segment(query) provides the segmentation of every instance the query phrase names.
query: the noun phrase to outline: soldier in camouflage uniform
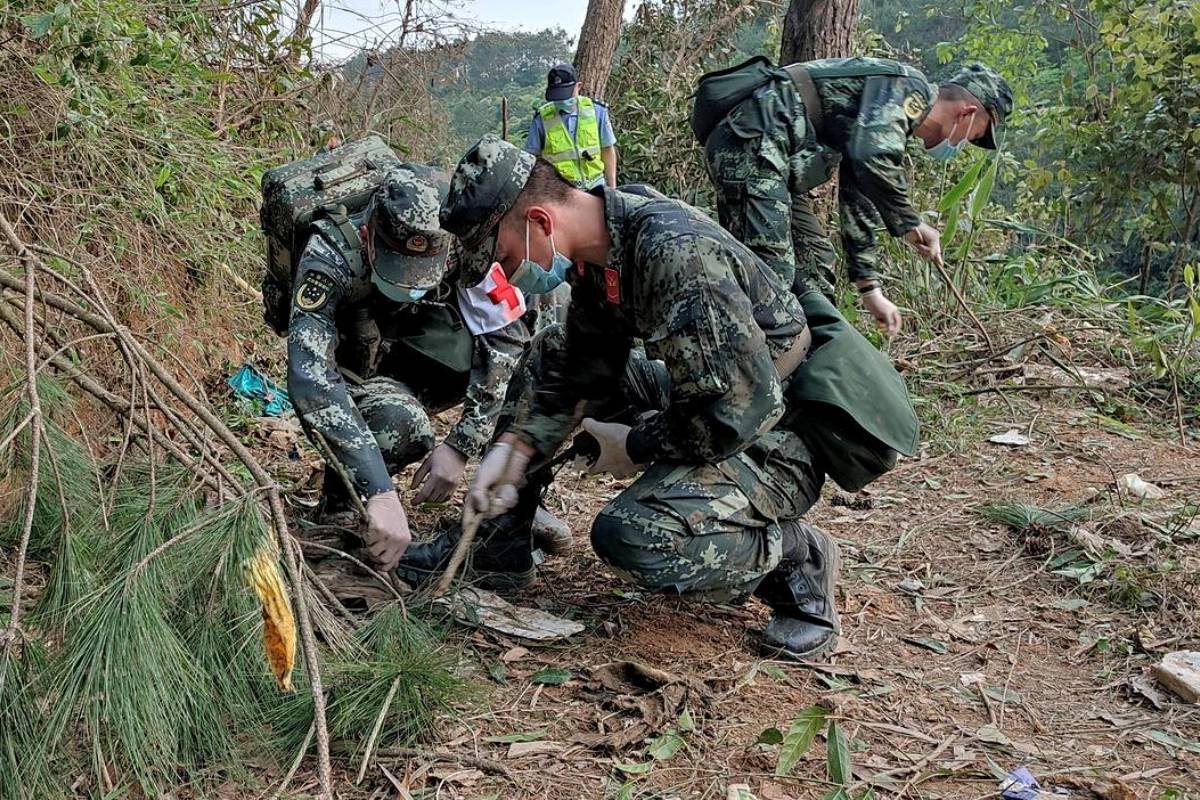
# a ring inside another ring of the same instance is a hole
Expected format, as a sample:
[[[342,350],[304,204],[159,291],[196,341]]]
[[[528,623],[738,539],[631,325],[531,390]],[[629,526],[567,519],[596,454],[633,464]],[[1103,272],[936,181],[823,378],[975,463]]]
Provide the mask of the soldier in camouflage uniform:
[[[347,259],[346,243],[331,240],[339,231],[333,226],[315,228],[298,263],[288,335],[288,390],[305,430],[345,470],[345,478],[331,462],[325,476],[323,505],[326,522],[348,524],[345,515],[352,514],[350,488],[366,501],[368,550],[385,568],[393,566],[411,541],[407,518],[390,476],[424,456],[414,480],[417,501],[445,501],[461,478],[467,459],[479,455],[491,436],[507,382],[530,337],[521,319],[475,336],[465,326],[458,306],[461,295],[456,241],[439,227],[438,211],[448,187],[446,174],[420,165],[404,165],[391,170],[364,212],[350,221],[362,239],[363,259]],[[462,402],[462,415],[438,447],[429,417]]]
[[[835,251],[813,210],[811,190],[831,179],[837,170],[842,241],[849,279],[856,284],[870,313],[890,335],[900,330],[899,310],[883,295],[876,232],[881,227],[912,244],[927,260],[942,262],[938,229],[922,221],[910,204],[904,161],[906,142],[912,135],[921,140],[931,157],[946,160],[971,143],[994,150],[998,131],[1012,107],[1012,94],[1002,77],[983,65],[969,65],[939,87],[932,86],[918,70],[889,60],[864,58],[826,59],[777,69],[761,58],[702,79],[693,114],[693,126],[705,149],[708,171],[715,185],[720,223],[769,263],[789,284],[794,277],[831,292]],[[705,79],[733,80],[737,70],[762,82],[730,108],[719,107],[719,94],[706,90]],[[820,106],[814,114],[806,102]]]
[[[617,574],[645,588],[710,602],[744,602],[753,592],[776,612],[762,636],[771,652],[807,659],[825,653],[836,639],[837,618],[832,595],[838,554],[829,536],[797,521],[818,497],[827,467],[809,446],[799,424],[784,426],[786,382],[804,359],[812,341],[802,301],[751,251],[697,210],[641,186],[580,191],[561,180],[551,166],[490,135],[481,140],[460,162],[440,219],[480,264],[498,263],[507,274],[519,275],[532,264],[548,273],[566,263],[573,292],[565,326],[541,332],[510,386],[497,431],[502,433],[482,460],[468,496],[466,513],[486,516],[480,548],[492,569],[514,571],[531,569],[529,523],[539,495],[552,477],[549,464],[560,446],[580,423],[595,447],[590,472],[639,477],[606,506],[592,524],[593,549]],[[404,577],[419,581],[449,550],[447,538],[413,548],[398,568]],[[644,339],[647,360],[630,354],[634,338]]]

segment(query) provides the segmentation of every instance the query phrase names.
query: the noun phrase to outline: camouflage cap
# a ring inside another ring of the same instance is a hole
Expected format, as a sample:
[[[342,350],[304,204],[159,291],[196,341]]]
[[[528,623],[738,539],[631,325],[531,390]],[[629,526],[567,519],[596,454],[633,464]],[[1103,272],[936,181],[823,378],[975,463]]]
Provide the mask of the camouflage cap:
[[[1007,116],[1013,108],[1013,96],[1007,83],[997,72],[982,64],[974,63],[966,65],[945,83],[957,85],[974,95],[989,113],[991,123],[984,135],[972,143],[984,148],[996,149],[997,132],[1002,130]]]
[[[441,203],[448,193],[448,179],[444,172],[424,165],[404,164],[391,169],[373,195],[368,218],[374,245],[374,256],[371,263],[373,283],[386,295],[400,301],[411,298],[411,290],[429,290],[440,284],[446,272],[453,238],[440,227],[438,215]]]
[[[493,134],[487,134],[464,155],[451,178],[448,196],[442,206],[440,220],[442,228],[458,236],[464,247],[463,260],[464,278],[482,278],[490,264],[495,248],[495,232],[499,221],[512,207],[532,172],[536,157]]]

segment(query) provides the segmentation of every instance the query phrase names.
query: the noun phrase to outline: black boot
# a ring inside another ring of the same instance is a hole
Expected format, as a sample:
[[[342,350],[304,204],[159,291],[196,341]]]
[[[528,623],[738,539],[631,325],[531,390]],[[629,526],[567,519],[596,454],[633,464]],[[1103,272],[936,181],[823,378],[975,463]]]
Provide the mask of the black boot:
[[[529,483],[521,489],[516,507],[494,519],[483,521],[480,525],[463,573],[464,580],[475,585],[499,591],[508,591],[528,587],[536,576],[533,559],[533,522],[541,494],[541,486],[532,475]],[[456,524],[428,541],[411,545],[394,570],[397,577],[414,586],[424,585],[444,570],[461,536],[461,526]]]
[[[824,532],[803,522],[784,522],[784,556],[777,568],[763,579],[753,594],[773,609],[774,613],[762,635],[764,649],[775,657],[784,657],[796,660],[813,660],[827,654],[836,643],[840,629],[834,594],[839,562],[837,544]]]

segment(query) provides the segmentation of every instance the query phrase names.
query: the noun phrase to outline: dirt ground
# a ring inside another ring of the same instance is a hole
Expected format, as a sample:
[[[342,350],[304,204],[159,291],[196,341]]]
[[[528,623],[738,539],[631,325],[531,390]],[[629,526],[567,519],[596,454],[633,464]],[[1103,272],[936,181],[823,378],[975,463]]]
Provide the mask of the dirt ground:
[[[742,608],[692,606],[636,592],[609,574],[587,546],[588,521],[619,486],[563,473],[549,505],[573,526],[575,553],[544,562],[536,586],[513,600],[585,623],[584,633],[546,648],[483,630],[458,629],[455,638],[489,695],[444,726],[442,739],[416,758],[384,758],[355,791],[366,797],[510,798],[726,798],[731,784],[745,784],[758,799],[821,798],[829,792],[824,731],[786,777],[775,775],[781,749],[771,728],[785,733],[806,708],[818,704],[841,725],[852,761],[851,797],[871,787],[880,797],[979,798],[999,796],[997,776],[1024,765],[1050,790],[1068,791],[1072,797],[1168,798],[1200,795],[1200,708],[1163,694],[1156,709],[1129,681],[1153,687],[1147,668],[1166,652],[1200,648],[1196,618],[1200,528],[1186,506],[1200,497],[1200,453],[1078,412],[1040,409],[1031,404],[1010,409],[1031,443],[1014,447],[985,441],[1008,425],[959,430],[948,453],[907,461],[856,499],[829,488],[809,517],[839,538],[844,559],[838,598],[843,629],[839,647],[827,663],[804,665],[760,660],[752,632],[766,622],[767,610],[755,601]],[[1075,577],[1052,574],[1068,544],[1051,532],[1020,534],[979,514],[980,506],[1012,499],[1054,508],[1087,503],[1090,528],[1118,543],[1101,561],[1111,579],[1082,583]],[[1115,491],[1115,481],[1133,471],[1168,491],[1162,500],[1134,505]],[[544,668],[567,670],[571,677],[557,686],[529,680]],[[621,661],[651,668],[631,679]]]

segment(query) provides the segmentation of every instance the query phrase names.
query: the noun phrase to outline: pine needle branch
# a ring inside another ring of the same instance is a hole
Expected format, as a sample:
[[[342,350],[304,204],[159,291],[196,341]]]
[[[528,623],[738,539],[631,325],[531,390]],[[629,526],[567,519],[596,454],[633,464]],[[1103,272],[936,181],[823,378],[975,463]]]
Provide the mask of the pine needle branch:
[[[26,289],[29,301],[27,316],[29,320],[28,333],[32,336],[32,302],[35,297],[47,305],[62,311],[102,333],[115,333],[124,351],[157,379],[175,398],[198,418],[234,453],[247,469],[258,486],[267,492],[268,504],[280,551],[292,592],[300,631],[301,648],[305,659],[314,706],[313,710],[317,744],[318,770],[322,796],[333,800],[333,784],[325,703],[317,646],[310,619],[299,561],[302,557],[290,532],[278,487],[246,447],[208,407],[199,401],[162,367],[130,333],[113,318],[95,314],[56,294],[37,290],[30,284]],[[10,243],[31,262],[37,258],[23,244],[7,220],[0,217],[2,228]],[[16,291],[21,284],[10,274],[0,269],[0,284]],[[92,283],[89,270],[80,265],[85,277]],[[102,301],[97,299],[97,306],[103,308]],[[28,346],[32,350],[31,338]]]

